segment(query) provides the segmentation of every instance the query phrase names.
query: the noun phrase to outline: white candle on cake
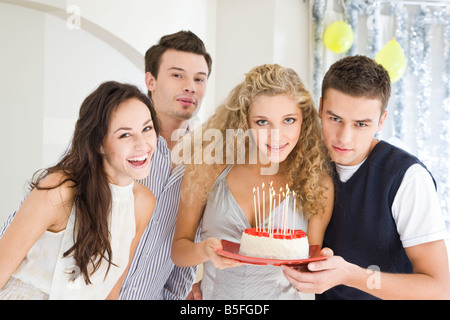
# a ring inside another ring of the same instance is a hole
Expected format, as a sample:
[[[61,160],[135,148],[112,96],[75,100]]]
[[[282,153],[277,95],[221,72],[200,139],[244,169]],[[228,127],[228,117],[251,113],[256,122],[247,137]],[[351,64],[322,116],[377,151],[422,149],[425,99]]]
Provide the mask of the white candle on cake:
[[[278,213],[277,226],[277,230],[279,233],[280,224],[281,208],[281,198],[282,188],[280,188],[280,190],[278,200]]]
[[[265,231],[265,185],[263,181],[262,188],[262,203],[263,207],[262,214],[262,218],[263,232]]]
[[[296,195],[294,190],[293,193],[293,230],[295,230],[295,223],[296,207]]]
[[[284,234],[286,234],[288,224],[287,219],[288,221],[288,215],[289,195],[289,188],[287,184],[286,186],[286,190],[285,205],[285,209],[284,226]]]
[[[254,203],[255,221],[255,226],[257,226],[257,209],[256,205],[257,207],[256,198],[256,191],[254,187],[253,190]]]
[[[260,200],[260,196],[259,187],[257,187],[257,191],[258,207],[258,214],[259,224],[256,225],[257,229],[258,232],[259,226],[261,223],[261,211],[260,204],[261,204]]]
[[[272,231],[271,230],[271,224],[272,208],[272,182],[270,182],[269,193],[269,216],[268,227],[269,235],[270,235]]]

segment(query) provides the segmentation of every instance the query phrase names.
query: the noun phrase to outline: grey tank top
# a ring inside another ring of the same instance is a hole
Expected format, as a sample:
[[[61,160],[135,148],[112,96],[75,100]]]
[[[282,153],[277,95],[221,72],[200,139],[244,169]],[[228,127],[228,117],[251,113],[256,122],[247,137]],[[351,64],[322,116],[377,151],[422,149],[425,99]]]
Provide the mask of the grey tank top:
[[[314,294],[299,293],[284,276],[281,267],[267,266],[246,265],[221,270],[214,267],[211,261],[206,261],[203,266],[203,275],[201,285],[203,299],[213,300],[217,299],[224,300],[230,299],[239,300],[250,300],[301,299],[314,299]],[[201,224],[201,240],[213,237],[239,243],[244,230],[251,227],[244,214],[229,190],[226,178],[233,166],[228,166],[221,174],[214,183],[205,208]],[[295,229],[307,230],[307,222],[300,210],[296,210]],[[292,217],[293,204],[291,200],[288,207]],[[288,222],[288,227],[292,228],[293,221]],[[268,226],[268,220],[265,221],[266,229]],[[275,220],[277,211],[279,210],[275,209]],[[281,206],[285,205],[282,201]]]

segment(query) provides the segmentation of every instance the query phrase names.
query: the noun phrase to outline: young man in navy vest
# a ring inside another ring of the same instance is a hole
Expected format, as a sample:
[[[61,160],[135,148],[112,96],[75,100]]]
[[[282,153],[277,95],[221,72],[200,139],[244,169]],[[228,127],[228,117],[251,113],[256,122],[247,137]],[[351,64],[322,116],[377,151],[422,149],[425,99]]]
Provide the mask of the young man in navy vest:
[[[323,245],[329,256],[327,260],[308,264],[309,271],[300,271],[283,265],[284,274],[299,291],[319,293],[317,299],[450,299],[450,281],[448,260],[445,243],[446,229],[432,175],[418,159],[402,150],[375,138],[375,134],[381,130],[387,115],[386,109],[390,93],[390,80],[387,71],[371,59],[363,56],[346,57],[332,65],[323,80],[319,114],[322,121],[323,138],[335,166],[335,199],[333,215],[326,231]]]

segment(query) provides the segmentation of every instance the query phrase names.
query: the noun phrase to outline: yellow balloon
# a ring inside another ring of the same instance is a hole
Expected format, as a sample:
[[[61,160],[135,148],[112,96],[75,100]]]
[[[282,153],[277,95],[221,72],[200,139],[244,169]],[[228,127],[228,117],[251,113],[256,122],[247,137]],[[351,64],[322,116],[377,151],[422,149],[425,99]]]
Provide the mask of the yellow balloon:
[[[383,66],[388,72],[392,83],[393,83],[400,79],[403,75],[406,69],[406,58],[404,53],[399,43],[394,39],[392,39],[378,52],[374,60],[379,64]]]
[[[343,21],[337,21],[330,25],[326,30],[324,34],[324,43],[328,49],[336,53],[341,53],[345,52],[350,49],[353,43],[354,38],[353,31],[349,25]]]

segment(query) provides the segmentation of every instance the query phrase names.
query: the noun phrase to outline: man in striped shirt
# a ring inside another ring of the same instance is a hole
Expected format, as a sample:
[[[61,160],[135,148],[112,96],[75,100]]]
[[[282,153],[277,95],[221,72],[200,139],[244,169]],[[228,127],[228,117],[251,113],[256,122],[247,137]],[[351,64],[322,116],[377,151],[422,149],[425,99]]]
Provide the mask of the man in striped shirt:
[[[184,172],[182,167],[173,167],[171,157],[171,150],[176,143],[176,139],[172,139],[172,135],[177,131],[187,132],[188,128],[188,121],[197,113],[205,94],[207,81],[211,71],[212,61],[202,41],[194,34],[188,31],[181,31],[174,34],[162,37],[159,43],[148,50],[145,56],[145,81],[161,124],[161,135],[158,140],[156,149],[153,155],[149,176],[140,182],[146,186],[156,195],[157,203],[152,218],[137,248],[128,272],[124,280],[120,294],[120,299],[162,299],[166,300],[185,299],[191,289],[195,276],[196,268],[180,268],[173,265],[170,255],[172,241],[178,208],[182,178]]]

